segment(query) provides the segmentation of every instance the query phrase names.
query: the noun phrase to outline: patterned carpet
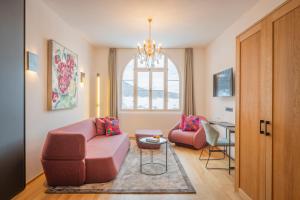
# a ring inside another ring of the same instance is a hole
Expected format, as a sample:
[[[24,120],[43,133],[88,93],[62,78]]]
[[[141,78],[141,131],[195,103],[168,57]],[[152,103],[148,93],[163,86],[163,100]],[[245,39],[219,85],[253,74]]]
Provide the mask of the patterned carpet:
[[[175,152],[172,147],[168,144],[168,170],[165,174],[154,176],[145,175],[140,173],[140,151],[133,139],[131,142],[131,147],[118,175],[115,180],[106,183],[86,184],[79,187],[67,186],[53,187],[47,186],[47,193],[104,193],[127,194],[162,194],[195,193],[196,192],[190,181]],[[158,163],[165,164],[166,155],[165,152],[166,151],[165,144],[163,144],[160,149],[153,151],[153,161]],[[143,172],[150,173],[160,173],[166,169],[160,165],[145,165],[143,168]],[[150,150],[143,150],[143,163],[147,163],[151,161]]]

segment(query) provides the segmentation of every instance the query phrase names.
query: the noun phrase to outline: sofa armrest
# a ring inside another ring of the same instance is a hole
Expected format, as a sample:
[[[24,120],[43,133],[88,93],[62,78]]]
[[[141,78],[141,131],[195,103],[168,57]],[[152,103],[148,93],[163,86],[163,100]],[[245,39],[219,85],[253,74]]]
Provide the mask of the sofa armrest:
[[[84,159],[86,154],[86,150],[85,146],[86,140],[82,133],[75,133],[55,131],[56,132],[50,132],[48,133],[46,141],[43,148],[42,157],[43,160],[80,160]]]

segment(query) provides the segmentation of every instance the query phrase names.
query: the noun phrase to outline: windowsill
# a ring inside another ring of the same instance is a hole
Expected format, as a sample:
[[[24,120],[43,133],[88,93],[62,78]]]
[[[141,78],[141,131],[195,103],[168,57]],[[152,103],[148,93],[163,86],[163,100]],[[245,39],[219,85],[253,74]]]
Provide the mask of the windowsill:
[[[122,110],[118,112],[121,114],[142,114],[140,113],[145,114],[180,114],[183,112],[180,110]]]

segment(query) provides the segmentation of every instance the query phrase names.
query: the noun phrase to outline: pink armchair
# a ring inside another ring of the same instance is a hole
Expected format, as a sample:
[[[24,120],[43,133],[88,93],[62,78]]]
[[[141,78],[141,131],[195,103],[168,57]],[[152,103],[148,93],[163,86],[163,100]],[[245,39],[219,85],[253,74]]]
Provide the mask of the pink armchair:
[[[183,145],[190,146],[196,149],[200,149],[206,146],[206,138],[204,130],[200,122],[200,126],[198,130],[196,131],[184,131],[180,129],[180,122],[178,122],[175,127],[171,129],[168,135],[168,137],[169,141],[176,144],[177,145]],[[199,116],[200,118],[200,120],[204,120],[207,121],[205,117],[201,116]]]

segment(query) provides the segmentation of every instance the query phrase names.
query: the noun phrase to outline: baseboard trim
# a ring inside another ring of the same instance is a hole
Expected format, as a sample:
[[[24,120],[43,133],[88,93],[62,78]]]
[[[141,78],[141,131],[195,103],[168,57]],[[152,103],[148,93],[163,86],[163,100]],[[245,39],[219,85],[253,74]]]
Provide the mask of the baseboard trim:
[[[129,135],[129,139],[135,139],[136,138],[135,135]]]
[[[39,174],[38,175],[27,182],[26,181],[26,186],[30,184],[43,175],[44,175],[44,172],[42,172]]]

